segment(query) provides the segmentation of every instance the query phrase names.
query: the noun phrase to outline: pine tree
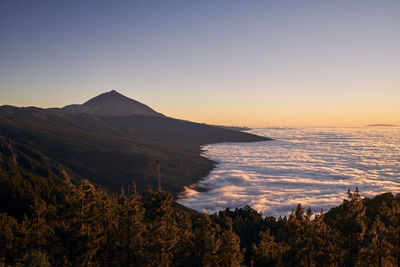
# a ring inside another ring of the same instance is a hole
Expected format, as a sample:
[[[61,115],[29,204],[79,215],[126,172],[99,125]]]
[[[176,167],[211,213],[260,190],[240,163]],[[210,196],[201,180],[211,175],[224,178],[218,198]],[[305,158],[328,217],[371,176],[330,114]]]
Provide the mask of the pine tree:
[[[171,206],[172,200],[172,195],[166,191],[156,192],[149,190],[144,197],[145,217],[146,228],[145,241],[146,253],[145,258],[146,264],[150,265],[167,266],[171,265],[173,261],[173,249],[177,241],[177,233],[176,224],[173,217],[173,211]]]
[[[53,226],[55,231],[55,237],[54,241],[57,245],[54,252],[54,258],[63,262],[63,265],[89,265],[93,263],[92,261],[100,247],[102,235],[100,215],[100,207],[97,195],[93,185],[84,179],[78,189],[73,185],[68,183],[63,187],[60,193],[62,197],[56,213],[56,225]]]
[[[95,259],[96,263],[102,266],[110,266],[115,263],[114,260],[118,253],[117,244],[117,240],[115,239],[120,239],[122,237],[116,233],[116,229],[118,229],[118,220],[119,220],[117,212],[118,208],[117,201],[114,197],[101,190],[97,190],[97,192],[100,210],[99,211],[100,214],[99,219],[99,224],[101,228],[102,236],[99,246],[99,250],[97,254]]]
[[[206,214],[201,214],[194,220],[194,236],[193,241],[195,250],[192,252],[190,266],[217,266],[219,263],[217,256],[220,244],[220,240],[218,239],[216,226],[212,224],[210,217]]]
[[[276,242],[274,237],[271,234],[269,229],[260,233],[260,243],[257,245],[253,243],[254,249],[253,247],[254,255],[254,266],[283,266],[282,257],[285,252],[285,244]]]
[[[144,218],[144,213],[145,213],[140,196],[136,191],[136,187],[134,183],[132,186],[128,187],[127,194],[122,190],[118,197],[118,207],[117,211],[118,221],[118,230],[115,234],[114,239],[117,239],[115,243],[119,244],[120,250],[124,252],[119,255],[120,260],[119,263],[125,266],[139,266],[143,264],[144,244],[143,236],[145,231]]]
[[[225,217],[225,224],[227,229],[223,230],[220,238],[221,244],[219,248],[218,255],[220,262],[221,266],[230,267],[235,267],[240,266],[244,259],[244,256],[241,249],[240,244],[240,240],[238,236],[233,232],[232,219],[228,217]]]
[[[387,213],[385,214],[388,219],[388,231],[389,239],[393,247],[393,251],[392,255],[394,259],[394,265],[400,267],[400,194],[397,194],[392,202],[392,203],[391,207],[387,209]]]
[[[338,258],[336,254],[334,241],[335,239],[335,233],[324,221],[324,215],[321,211],[321,213],[315,215],[315,219],[313,220],[311,225],[312,229],[311,232],[312,234],[311,241],[313,244],[311,252],[313,260],[316,266],[334,266],[334,261]]]
[[[51,267],[51,263],[50,265],[47,255],[45,253],[38,251],[32,251],[27,253],[26,253],[24,257],[20,262],[22,263],[22,266],[37,267]]]
[[[54,235],[53,230],[47,223],[47,217],[51,214],[48,214],[47,207],[46,203],[40,199],[36,199],[32,207],[33,213],[33,217],[30,219],[27,218],[25,223],[28,225],[28,230],[30,234],[30,238],[29,247],[31,250],[38,251],[45,249],[47,249],[48,244],[48,240],[52,239]]]
[[[377,215],[373,223],[371,228],[366,235],[367,245],[361,249],[361,259],[359,265],[367,263],[368,265],[380,267],[385,266],[394,266],[394,258],[390,255],[393,248],[392,244],[387,240],[388,230],[385,226],[381,220],[379,215]]]
[[[82,259],[85,264],[89,265],[93,264],[94,258],[100,247],[102,237],[103,239],[103,234],[100,216],[101,204],[100,206],[99,196],[96,191],[93,185],[86,180],[83,181],[80,188],[81,202],[81,228],[80,239],[84,241],[85,246],[82,246]]]
[[[28,249],[27,245],[29,238],[29,233],[25,224],[19,224],[16,219],[4,213],[0,213],[0,262],[3,261],[6,265],[16,265],[17,260],[23,257]]]
[[[304,208],[299,203],[294,211],[289,215],[288,223],[287,221],[289,234],[288,243],[288,248],[284,257],[285,265],[296,266],[300,266],[304,260],[302,251],[305,247],[305,238],[306,230],[304,220],[305,222],[306,217],[304,213]]]
[[[190,266],[190,260],[191,254],[195,249],[193,241],[194,237],[192,226],[192,220],[189,214],[185,212],[179,211],[175,211],[175,218],[177,229],[177,242],[173,250],[174,257],[173,258],[173,266]]]
[[[366,230],[366,212],[364,204],[359,193],[358,189],[357,187],[353,194],[349,189],[348,193],[349,199],[344,201],[342,207],[343,209],[341,215],[340,213],[336,219],[335,226],[341,233],[341,246],[344,250],[343,251],[344,265],[352,267],[356,265],[361,242],[363,242]]]

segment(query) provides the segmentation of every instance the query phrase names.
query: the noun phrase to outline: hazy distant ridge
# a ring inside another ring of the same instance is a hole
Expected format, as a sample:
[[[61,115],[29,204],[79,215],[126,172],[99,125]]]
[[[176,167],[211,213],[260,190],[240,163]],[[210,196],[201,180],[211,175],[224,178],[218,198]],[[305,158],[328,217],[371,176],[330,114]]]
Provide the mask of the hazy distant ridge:
[[[400,127],[400,125],[390,124],[370,124],[365,126],[369,127]]]

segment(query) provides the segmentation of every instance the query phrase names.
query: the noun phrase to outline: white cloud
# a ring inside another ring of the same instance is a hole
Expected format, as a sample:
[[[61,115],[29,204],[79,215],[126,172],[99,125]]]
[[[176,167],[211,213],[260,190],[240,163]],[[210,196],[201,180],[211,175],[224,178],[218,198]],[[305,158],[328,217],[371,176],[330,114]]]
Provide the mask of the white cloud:
[[[390,128],[384,130],[373,128],[269,128],[252,130],[254,133],[275,138],[275,141],[251,143],[226,143],[210,145],[205,147],[205,156],[219,163],[209,176],[200,182],[201,186],[208,188],[207,192],[198,192],[188,187],[182,194],[180,203],[200,211],[215,212],[228,207],[232,208],[241,207],[248,205],[262,212],[266,215],[285,215],[296,207],[297,203],[301,203],[306,207],[311,206],[314,212],[318,212],[322,209],[326,211],[342,202],[348,189],[354,190],[357,185],[363,196],[372,196],[376,194],[390,191],[395,193],[400,191],[400,129]]]

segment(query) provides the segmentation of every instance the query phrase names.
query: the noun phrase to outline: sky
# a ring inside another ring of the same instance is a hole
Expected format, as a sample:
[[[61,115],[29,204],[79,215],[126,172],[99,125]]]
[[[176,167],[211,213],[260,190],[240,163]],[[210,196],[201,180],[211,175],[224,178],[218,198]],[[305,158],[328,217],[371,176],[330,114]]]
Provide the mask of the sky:
[[[168,116],[204,123],[258,127],[275,126],[355,126],[377,123],[400,124],[400,1],[339,1],[239,1],[233,0],[203,1],[61,1],[1,0],[0,5],[0,105],[59,107],[69,104],[82,103],[103,92],[114,90],[143,103]]]

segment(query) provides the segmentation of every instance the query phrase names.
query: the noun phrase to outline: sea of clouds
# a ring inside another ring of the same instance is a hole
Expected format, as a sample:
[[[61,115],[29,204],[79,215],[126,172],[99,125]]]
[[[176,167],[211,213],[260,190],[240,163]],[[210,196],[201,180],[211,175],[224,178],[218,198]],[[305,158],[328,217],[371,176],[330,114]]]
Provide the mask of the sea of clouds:
[[[400,192],[400,128],[361,127],[357,128],[276,128],[254,129],[252,133],[273,138],[273,141],[249,143],[223,143],[204,146],[204,156],[218,162],[216,168],[204,179],[196,185],[185,188],[178,202],[196,210],[211,213],[230,207],[232,209],[248,205],[266,215],[271,215],[275,216],[286,215],[300,203],[306,208],[311,207],[314,212],[326,211],[330,208],[339,204],[346,198],[348,189],[354,190],[358,186],[362,196],[370,196],[389,191],[395,193]],[[206,192],[198,192],[195,186],[208,188]]]

